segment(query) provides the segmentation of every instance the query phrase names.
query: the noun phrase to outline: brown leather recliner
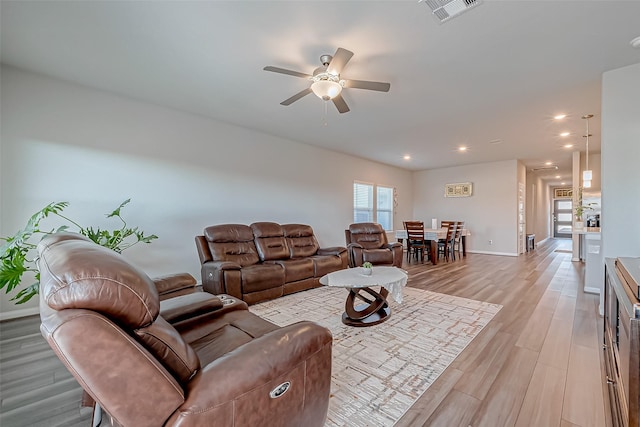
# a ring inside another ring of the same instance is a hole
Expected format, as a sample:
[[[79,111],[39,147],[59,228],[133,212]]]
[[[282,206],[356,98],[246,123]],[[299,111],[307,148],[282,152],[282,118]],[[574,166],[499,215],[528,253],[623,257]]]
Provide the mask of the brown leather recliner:
[[[300,322],[284,327],[279,327],[249,312],[246,303],[225,295],[216,304],[210,304],[207,311],[200,311],[196,320],[187,316],[172,324],[159,315],[160,303],[155,283],[115,252],[95,244],[83,236],[71,233],[58,233],[43,239],[37,247],[39,252],[41,332],[52,348],[83,388],[120,426],[323,426],[326,417],[330,389],[332,337],[329,331],[311,322]],[[207,300],[219,297],[200,292]]]
[[[350,268],[360,266],[365,262],[369,262],[375,265],[390,265],[401,268],[402,264],[403,247],[399,242],[389,243],[387,237],[386,233],[380,224],[374,223],[357,223],[349,225],[349,229],[345,230],[345,234],[348,251]]]

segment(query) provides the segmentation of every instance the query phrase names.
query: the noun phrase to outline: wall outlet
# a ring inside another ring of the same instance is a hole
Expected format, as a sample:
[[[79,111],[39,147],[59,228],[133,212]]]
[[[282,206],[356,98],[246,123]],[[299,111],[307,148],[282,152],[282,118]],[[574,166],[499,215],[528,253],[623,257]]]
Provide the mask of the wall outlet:
[[[492,245],[493,244],[493,240],[489,240],[489,245]]]

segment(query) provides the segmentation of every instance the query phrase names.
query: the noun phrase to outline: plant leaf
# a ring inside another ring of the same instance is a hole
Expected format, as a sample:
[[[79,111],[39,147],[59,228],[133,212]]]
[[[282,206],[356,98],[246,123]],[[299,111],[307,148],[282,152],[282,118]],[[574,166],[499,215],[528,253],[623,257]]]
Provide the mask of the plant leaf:
[[[39,287],[40,283],[38,282],[33,283],[33,284],[17,293],[15,297],[11,298],[11,301],[16,301],[16,304],[22,304],[30,300],[31,298],[39,293]]]
[[[120,210],[127,204],[132,200],[129,198],[120,204],[118,208],[117,208],[111,213],[106,215],[107,217],[108,218],[116,216],[120,217]]]

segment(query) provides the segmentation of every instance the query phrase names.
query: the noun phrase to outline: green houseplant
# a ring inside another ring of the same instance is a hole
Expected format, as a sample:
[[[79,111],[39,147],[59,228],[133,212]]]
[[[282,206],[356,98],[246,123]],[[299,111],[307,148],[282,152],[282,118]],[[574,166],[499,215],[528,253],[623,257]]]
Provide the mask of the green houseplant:
[[[154,235],[147,235],[136,227],[129,227],[121,215],[121,209],[131,201],[127,199],[118,206],[113,212],[106,214],[107,218],[117,218],[122,223],[121,227],[111,231],[90,227],[84,227],[62,214],[63,210],[69,206],[69,202],[53,202],[31,216],[25,227],[17,232],[13,236],[0,238],[4,243],[0,249],[0,289],[4,289],[7,294],[18,292],[10,299],[20,305],[28,301],[39,292],[39,284],[40,275],[34,258],[36,245],[44,236],[63,231],[75,231],[87,237],[96,243],[120,253],[126,249],[138,243],[149,243],[158,237]],[[44,230],[40,228],[41,222],[50,215],[58,217],[71,225],[63,225],[56,229]],[[19,289],[24,274],[33,275],[35,282],[25,288]],[[77,230],[69,230],[72,225]]]

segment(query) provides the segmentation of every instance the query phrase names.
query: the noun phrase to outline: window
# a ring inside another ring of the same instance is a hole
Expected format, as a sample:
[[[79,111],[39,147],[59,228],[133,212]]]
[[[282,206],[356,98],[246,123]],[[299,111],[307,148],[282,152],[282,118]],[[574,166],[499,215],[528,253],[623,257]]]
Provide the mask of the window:
[[[393,203],[394,189],[391,187],[380,186],[373,184],[358,182],[354,182],[354,223],[369,222],[377,222],[387,231],[393,230]]]
[[[354,185],[354,223],[369,222],[374,222],[373,209],[373,185],[355,182]]]

